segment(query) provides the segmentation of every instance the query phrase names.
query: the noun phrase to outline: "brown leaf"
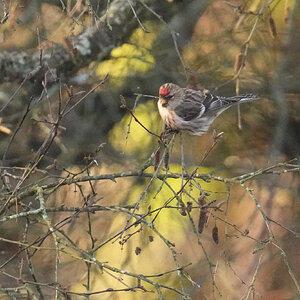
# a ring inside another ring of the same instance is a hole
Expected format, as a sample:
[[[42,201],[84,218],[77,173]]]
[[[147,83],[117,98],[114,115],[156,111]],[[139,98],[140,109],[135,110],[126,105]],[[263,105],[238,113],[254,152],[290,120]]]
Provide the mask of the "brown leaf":
[[[0,118],[0,132],[2,132],[8,135],[12,134],[11,133],[11,130],[8,128],[2,125],[1,126],[2,120],[2,118]]]
[[[286,10],[284,18],[284,22],[287,23],[289,21],[290,15],[290,7],[287,7]]]

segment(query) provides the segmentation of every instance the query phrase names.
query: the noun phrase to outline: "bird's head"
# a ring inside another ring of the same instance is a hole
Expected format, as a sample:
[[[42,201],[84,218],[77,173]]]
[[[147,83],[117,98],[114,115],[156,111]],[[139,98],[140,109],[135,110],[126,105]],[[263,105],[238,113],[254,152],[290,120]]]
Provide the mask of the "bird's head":
[[[159,100],[161,104],[164,107],[166,107],[177,99],[176,95],[180,92],[181,88],[175,84],[171,83],[166,83],[162,85],[159,90]]]

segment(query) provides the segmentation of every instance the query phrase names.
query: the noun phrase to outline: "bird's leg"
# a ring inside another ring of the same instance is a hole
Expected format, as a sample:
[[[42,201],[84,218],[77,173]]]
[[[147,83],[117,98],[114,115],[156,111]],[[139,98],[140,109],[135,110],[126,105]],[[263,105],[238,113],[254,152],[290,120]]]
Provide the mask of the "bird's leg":
[[[171,127],[167,127],[165,124],[163,130],[162,135],[164,132],[169,133],[173,133],[178,134],[179,132],[179,130],[170,128]]]
[[[170,142],[170,141],[173,137],[174,135],[179,133],[179,131],[168,127],[165,124],[164,127],[160,136],[161,137],[161,141],[167,148],[167,146]]]
[[[168,171],[169,167],[170,148],[172,147],[175,136],[179,131],[169,128],[164,125],[164,127],[160,136],[160,138],[158,142],[158,146],[154,153],[154,169],[157,170],[160,166],[163,162],[165,167],[166,171]]]

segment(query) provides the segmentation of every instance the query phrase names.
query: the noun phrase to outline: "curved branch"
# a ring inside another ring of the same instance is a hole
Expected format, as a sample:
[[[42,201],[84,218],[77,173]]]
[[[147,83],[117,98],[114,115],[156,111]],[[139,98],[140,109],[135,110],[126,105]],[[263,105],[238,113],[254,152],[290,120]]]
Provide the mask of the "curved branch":
[[[188,180],[192,178],[199,179],[208,182],[213,180],[231,184],[237,184],[235,183],[243,184],[260,176],[269,174],[298,173],[300,172],[300,165],[296,164],[291,164],[289,160],[288,162],[280,163],[261,169],[257,171],[244,174],[237,177],[229,178],[222,177],[211,174],[210,173],[206,174],[195,173],[191,175],[187,173],[185,174],[176,173],[168,174],[157,174],[156,177],[160,180],[164,180],[168,178],[179,179],[184,178]],[[85,176],[74,178],[67,178],[45,185],[41,186],[46,196],[52,193],[61,186],[74,184],[77,183],[89,181],[110,180],[116,182],[117,178],[139,177],[148,178],[153,178],[153,173],[145,173],[139,169],[135,171],[130,171],[118,173],[105,174],[92,176]],[[9,207],[14,204],[27,197],[35,195],[36,187],[34,186],[28,188],[24,191],[19,193],[15,196],[11,198],[10,194],[2,195],[0,198],[0,203],[2,203],[6,200],[9,200]]]
[[[96,60],[100,60],[109,55],[111,50],[125,42],[131,34],[139,25],[132,11],[133,7],[143,17],[150,15],[148,10],[139,4],[138,0],[127,1],[121,0],[115,0],[110,3],[109,10],[92,26],[85,29],[78,35],[74,37],[66,39],[66,43],[71,47],[65,47],[59,44],[57,44],[52,48],[42,52],[16,51],[6,51],[0,52],[0,82],[10,82],[34,76],[38,73],[46,73],[44,71],[50,69],[55,71],[58,77],[62,74],[69,76],[73,74],[81,68],[89,65],[89,63]],[[158,7],[163,10],[166,4],[160,5],[149,0],[144,2],[146,2],[155,9]],[[173,9],[176,5],[167,4],[171,7],[168,14],[177,12]],[[43,72],[39,71],[45,69]]]

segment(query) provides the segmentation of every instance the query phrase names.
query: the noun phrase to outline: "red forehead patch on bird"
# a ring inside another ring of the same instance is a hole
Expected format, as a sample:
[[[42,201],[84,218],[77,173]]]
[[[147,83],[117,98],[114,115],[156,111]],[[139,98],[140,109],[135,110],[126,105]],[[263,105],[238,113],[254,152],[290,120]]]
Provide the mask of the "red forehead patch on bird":
[[[170,92],[168,88],[160,88],[159,93],[159,95],[168,95]]]

